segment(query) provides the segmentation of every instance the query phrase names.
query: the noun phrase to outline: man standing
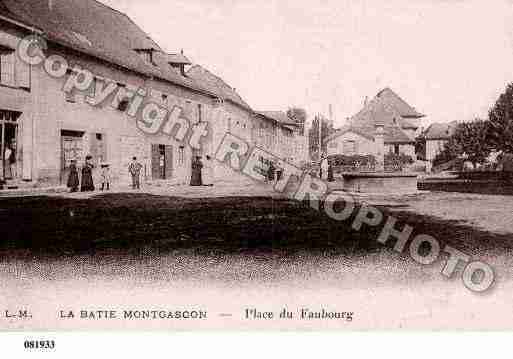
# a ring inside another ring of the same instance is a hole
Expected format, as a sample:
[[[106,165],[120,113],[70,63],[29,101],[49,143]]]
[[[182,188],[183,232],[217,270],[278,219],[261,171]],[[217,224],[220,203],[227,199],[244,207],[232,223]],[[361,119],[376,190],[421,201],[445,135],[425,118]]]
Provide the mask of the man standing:
[[[133,157],[132,161],[130,164],[128,169],[130,174],[132,178],[132,187],[135,191],[135,189],[140,189],[140,173],[142,169],[143,166],[138,162],[136,157]]]

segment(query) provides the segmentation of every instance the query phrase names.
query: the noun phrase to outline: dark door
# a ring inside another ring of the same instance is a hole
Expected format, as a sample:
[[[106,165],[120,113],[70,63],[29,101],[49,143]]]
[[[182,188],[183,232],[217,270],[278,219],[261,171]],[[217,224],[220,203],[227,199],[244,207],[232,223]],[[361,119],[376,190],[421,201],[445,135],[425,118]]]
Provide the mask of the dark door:
[[[151,164],[152,168],[152,179],[155,180],[161,179],[160,164],[160,145],[156,144],[152,144]]]
[[[83,140],[84,132],[70,131],[66,131],[62,130],[61,133],[61,183],[66,183],[69,175],[69,169],[72,160],[76,161],[76,165],[79,167],[82,166],[85,160],[84,149],[84,145]]]
[[[165,146],[165,154],[164,158],[165,168],[165,178],[170,180],[173,176],[173,147],[171,146]]]

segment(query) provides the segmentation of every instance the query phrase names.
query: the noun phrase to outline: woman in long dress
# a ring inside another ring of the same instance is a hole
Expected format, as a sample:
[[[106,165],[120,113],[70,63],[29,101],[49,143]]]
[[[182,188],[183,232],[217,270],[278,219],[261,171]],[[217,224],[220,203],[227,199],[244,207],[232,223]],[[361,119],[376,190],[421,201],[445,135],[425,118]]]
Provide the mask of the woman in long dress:
[[[72,160],[71,163],[70,167],[70,171],[67,183],[67,187],[70,188],[71,192],[77,192],[79,187],[79,176],[75,160]]]
[[[92,156],[87,156],[86,159],[85,163],[82,169],[82,176],[81,191],[83,192],[94,191],[95,189],[93,181],[92,173],[94,166],[92,163]]]
[[[192,164],[191,186],[202,186],[203,184],[202,177],[202,173],[203,165],[200,157],[196,157]]]

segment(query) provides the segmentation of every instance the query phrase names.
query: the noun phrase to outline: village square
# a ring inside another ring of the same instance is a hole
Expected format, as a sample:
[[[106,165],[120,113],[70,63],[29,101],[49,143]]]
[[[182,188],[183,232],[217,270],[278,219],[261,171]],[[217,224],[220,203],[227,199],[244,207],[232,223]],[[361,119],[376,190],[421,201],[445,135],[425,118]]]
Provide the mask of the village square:
[[[230,282],[244,287],[257,283],[263,290],[249,290],[242,297],[251,303],[237,302],[238,309],[271,306],[287,300],[304,309],[303,318],[326,310],[274,290],[273,284],[315,291],[328,302],[334,298],[319,289],[323,285],[336,288],[338,297],[351,290],[346,308],[327,308],[326,313],[344,313],[346,323],[357,323],[362,314],[357,292],[373,286],[384,294],[392,284],[401,289],[392,298],[418,314],[402,317],[386,312],[383,320],[364,318],[378,328],[421,327],[424,318],[443,315],[462,298],[460,321],[474,327],[483,322],[468,314],[475,303],[471,293],[511,290],[513,230],[513,77],[496,84],[499,95],[489,99],[483,116],[441,118],[427,110],[433,105],[429,92],[411,99],[399,91],[406,86],[380,82],[371,92],[355,91],[351,83],[317,107],[292,102],[284,106],[253,104],[208,64],[194,62],[185,48],[165,48],[123,11],[94,0],[0,0],[0,251],[0,287],[15,288],[19,274],[50,297],[65,284],[73,291],[63,296],[76,307],[88,307],[80,295],[89,276],[97,276],[101,289],[113,284],[113,298],[133,307],[145,294],[132,281],[147,287],[153,280],[163,285],[154,299],[161,304],[168,294],[186,286],[192,297],[179,293],[179,299],[200,301],[207,295],[201,291],[206,282],[235,295]],[[343,119],[341,107],[352,97],[359,98],[357,107]],[[430,311],[413,309],[418,297],[429,302]],[[217,311],[224,311],[220,293],[212,289]],[[87,300],[102,307],[99,294],[92,289]],[[371,292],[362,294],[371,308],[379,308]],[[263,65],[256,61],[245,65],[248,73]],[[508,321],[495,318],[494,327],[502,328]],[[441,301],[433,294],[437,289],[446,293]],[[262,93],[278,85],[270,80]],[[49,299],[40,305],[52,311]],[[490,304],[494,299],[482,296],[483,303]],[[442,320],[435,327],[449,328]],[[23,303],[36,306],[34,298]],[[20,292],[34,290],[21,286]]]

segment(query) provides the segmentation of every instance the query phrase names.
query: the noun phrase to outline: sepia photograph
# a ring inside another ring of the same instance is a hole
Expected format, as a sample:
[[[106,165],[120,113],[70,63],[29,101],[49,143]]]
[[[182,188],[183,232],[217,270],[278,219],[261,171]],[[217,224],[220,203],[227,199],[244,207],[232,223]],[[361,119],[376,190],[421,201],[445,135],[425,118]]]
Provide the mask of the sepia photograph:
[[[505,331],[513,329],[513,92],[513,2],[509,0],[342,0],[262,0],[0,0],[0,332],[153,331],[159,332],[294,331],[302,332],[407,331]],[[56,343],[44,336],[23,342],[25,351],[53,350]]]

